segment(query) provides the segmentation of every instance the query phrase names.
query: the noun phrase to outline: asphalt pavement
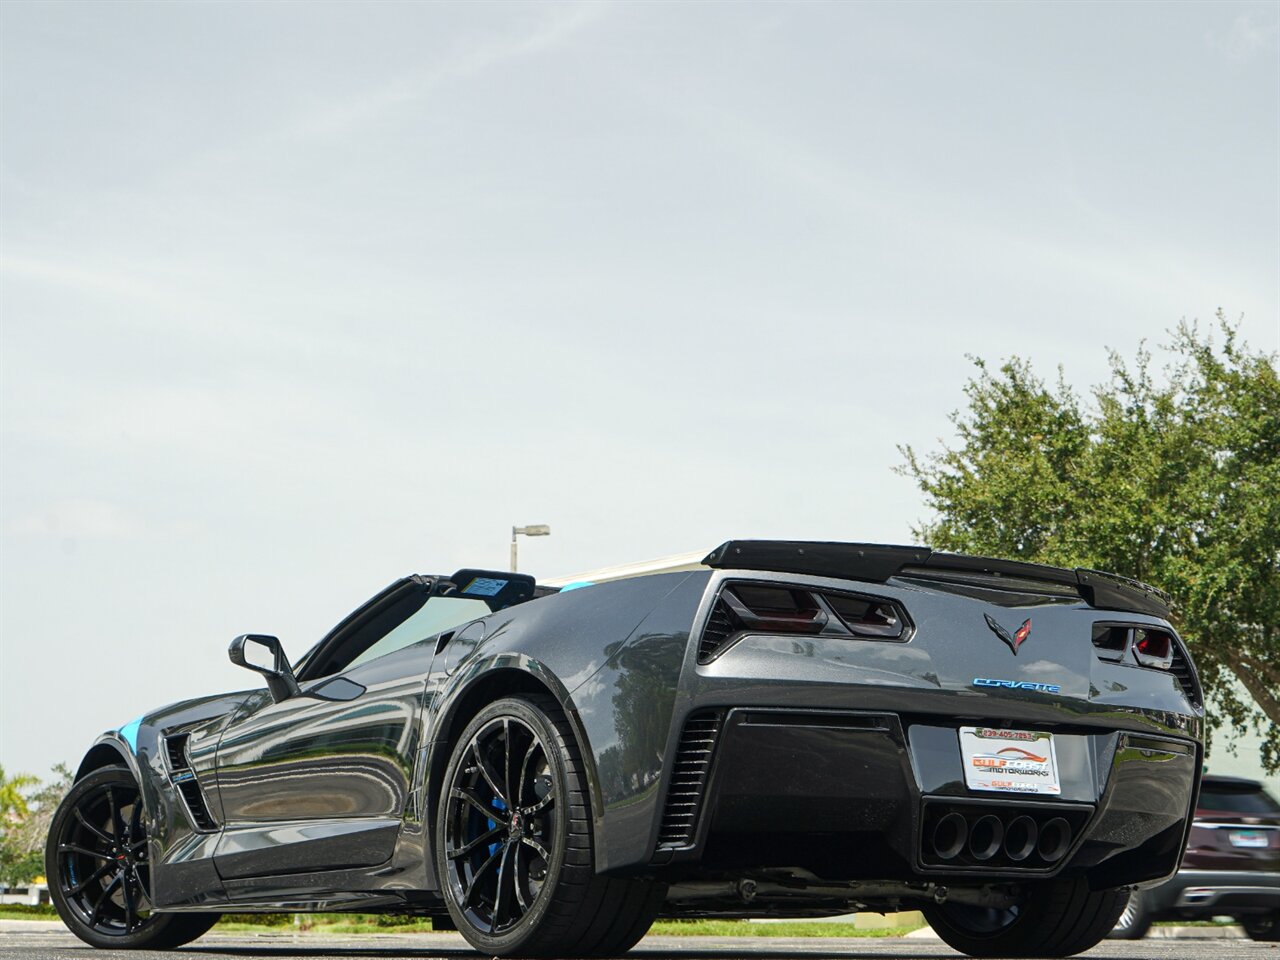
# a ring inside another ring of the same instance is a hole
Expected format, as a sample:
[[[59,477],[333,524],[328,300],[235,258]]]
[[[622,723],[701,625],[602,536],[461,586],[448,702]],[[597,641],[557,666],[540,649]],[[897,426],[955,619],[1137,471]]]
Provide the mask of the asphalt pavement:
[[[279,958],[285,960],[304,958],[344,958],[348,960],[380,960],[384,958],[411,958],[415,960],[446,960],[479,957],[456,934],[367,934],[345,938],[311,934],[269,934],[256,936],[209,934],[184,949],[164,952],[139,951],[128,953],[129,960],[217,960],[221,958]],[[959,956],[939,941],[920,938],[778,938],[648,937],[627,955],[628,960],[746,960],[813,960],[819,958],[874,960],[907,960]],[[1083,956],[1119,960],[1280,960],[1278,946],[1241,939],[1194,939],[1154,938],[1136,942],[1106,941]],[[64,931],[18,931],[0,930],[0,960],[90,960],[95,951]]]

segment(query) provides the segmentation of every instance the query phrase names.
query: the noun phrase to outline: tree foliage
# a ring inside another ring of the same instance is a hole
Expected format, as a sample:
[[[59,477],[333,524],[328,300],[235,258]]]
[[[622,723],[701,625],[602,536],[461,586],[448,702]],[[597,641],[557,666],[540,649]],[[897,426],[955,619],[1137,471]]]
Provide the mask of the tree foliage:
[[[53,778],[44,784],[34,776],[22,774],[7,778],[0,766],[0,884],[18,885],[30,882],[44,873],[43,852],[52,816],[72,782],[72,773],[64,764],[53,767]]]
[[[994,370],[980,358],[965,388],[967,407],[951,415],[960,443],[924,455],[904,446],[901,472],[916,480],[935,516],[914,531],[936,548],[1053,564],[1107,570],[1160,586],[1175,598],[1174,623],[1191,650],[1211,705],[1210,726],[1238,731],[1250,725],[1264,734],[1263,763],[1268,772],[1280,771],[1280,385],[1274,356],[1252,351],[1219,312],[1215,333],[1184,322],[1173,333],[1159,374],[1145,346],[1131,362],[1110,352],[1110,377],[1084,400],[1066,384],[1061,369],[1053,386],[1045,383],[1027,362],[1013,357]]]

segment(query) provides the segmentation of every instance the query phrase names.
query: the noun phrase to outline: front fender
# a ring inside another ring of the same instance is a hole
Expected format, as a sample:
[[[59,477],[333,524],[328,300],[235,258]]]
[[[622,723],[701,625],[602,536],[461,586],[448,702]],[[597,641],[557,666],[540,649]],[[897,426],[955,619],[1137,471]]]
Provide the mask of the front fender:
[[[142,781],[135,751],[135,745],[123,731],[133,727],[135,737],[138,720],[124,728],[105,732],[95,740],[93,745],[83,758],[75,774],[74,781],[79,781],[92,772],[110,766],[126,765],[136,781]]]

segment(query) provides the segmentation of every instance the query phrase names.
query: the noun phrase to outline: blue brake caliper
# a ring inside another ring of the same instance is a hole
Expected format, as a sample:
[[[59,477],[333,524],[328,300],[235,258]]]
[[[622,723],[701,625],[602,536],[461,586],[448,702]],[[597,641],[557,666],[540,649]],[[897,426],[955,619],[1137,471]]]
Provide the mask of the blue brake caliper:
[[[507,805],[499,798],[495,797],[492,802],[492,806],[499,810],[505,810]],[[497,849],[500,844],[496,842],[489,845],[489,852],[491,856]],[[495,820],[489,818],[488,823],[488,830],[494,829],[497,825]]]

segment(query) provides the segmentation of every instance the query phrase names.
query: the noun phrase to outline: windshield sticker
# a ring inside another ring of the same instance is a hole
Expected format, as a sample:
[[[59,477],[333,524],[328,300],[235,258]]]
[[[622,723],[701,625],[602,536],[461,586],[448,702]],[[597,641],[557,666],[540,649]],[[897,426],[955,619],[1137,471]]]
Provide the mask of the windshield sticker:
[[[467,595],[492,597],[500,593],[510,581],[499,579],[481,577],[472,580],[461,592]]]

